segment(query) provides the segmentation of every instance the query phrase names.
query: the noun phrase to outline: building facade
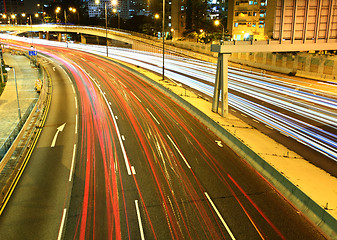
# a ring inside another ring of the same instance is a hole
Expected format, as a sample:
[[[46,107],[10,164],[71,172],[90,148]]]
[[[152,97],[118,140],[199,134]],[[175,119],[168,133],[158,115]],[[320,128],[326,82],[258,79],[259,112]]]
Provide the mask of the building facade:
[[[329,41],[329,39],[336,39],[337,33],[337,0],[278,0],[276,1],[269,1],[269,4],[267,8],[267,13],[266,30],[265,34],[270,38],[281,40],[291,40],[292,42],[299,41],[304,42],[309,41],[314,42],[321,40]]]
[[[232,37],[233,40],[263,40],[267,38],[265,35],[265,27],[267,11],[267,7],[268,3],[267,0],[228,0],[228,15],[227,28]]]
[[[107,12],[108,10],[111,15],[113,8],[116,8],[121,18],[125,19],[129,19],[130,17],[130,4],[129,0],[119,0],[117,1],[117,5],[115,6],[112,5],[111,0],[101,0],[97,2],[96,4],[97,0],[90,0],[92,1],[88,1],[88,11],[89,17],[99,17],[104,18],[105,16],[105,3],[107,7]]]

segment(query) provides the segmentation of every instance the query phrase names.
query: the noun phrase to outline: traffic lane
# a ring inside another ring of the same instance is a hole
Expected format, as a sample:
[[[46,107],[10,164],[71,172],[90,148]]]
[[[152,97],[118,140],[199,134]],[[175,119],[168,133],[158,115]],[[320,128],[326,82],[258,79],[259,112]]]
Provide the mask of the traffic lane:
[[[114,96],[114,99],[118,98],[118,96]],[[117,92],[122,90],[117,90],[119,91],[114,91]],[[139,110],[138,108],[137,110]],[[123,94],[124,96],[124,93]],[[138,99],[137,98],[137,100],[138,100]],[[120,105],[120,104],[119,103],[119,105]],[[145,130],[145,127],[144,128]]]
[[[51,62],[45,66],[51,74],[53,85],[52,100],[47,118],[39,139],[32,154],[25,170],[9,202],[0,218],[0,226],[2,239],[53,239],[57,238],[64,207],[68,192],[68,185],[69,172],[73,151],[75,115],[75,111],[74,95],[67,79],[63,72],[58,69],[57,65]],[[63,133],[58,136],[55,147],[51,149],[51,144],[57,130],[56,128],[65,122],[69,123]],[[65,109],[65,102],[68,107]],[[55,66],[56,71],[52,71]]]
[[[129,138],[127,136],[126,140],[131,139],[140,139],[140,143],[132,144],[132,150],[127,150],[128,154],[131,163],[132,165],[137,157],[130,155],[130,152],[134,152],[138,157],[142,153],[143,157],[140,157],[140,162],[144,162],[147,167],[152,169],[151,170],[150,174],[153,173],[153,179],[152,177],[153,182],[150,181],[149,184],[145,184],[150,190],[151,194],[142,194],[143,188],[139,187],[138,189],[140,197],[139,201],[145,206],[143,209],[142,213],[147,221],[148,231],[145,231],[146,235],[154,237],[160,235],[163,239],[163,237],[171,235],[170,228],[175,228],[171,231],[175,232],[178,227],[177,225],[173,226],[171,225],[173,220],[170,220],[170,223],[166,226],[161,223],[166,221],[166,212],[172,218],[174,211],[181,210],[181,207],[173,209],[170,205],[169,207],[170,197],[167,198],[167,194],[172,195],[170,191],[161,185],[166,185],[167,179],[160,174],[158,175],[156,172],[157,170],[153,161],[153,150],[151,146],[147,142],[147,140],[138,134],[136,136],[134,135]],[[106,73],[102,72],[102,73],[96,75],[101,76],[100,81],[106,80],[113,85],[116,89],[114,91],[110,91],[106,94],[109,95],[110,92],[117,93],[110,99],[113,99],[121,109],[120,112],[121,114],[125,113],[129,114],[125,117],[117,117],[120,122],[128,121],[132,122],[133,131],[138,132],[146,131],[145,126],[139,127],[139,124],[137,123],[137,119],[130,115],[130,112],[129,104],[125,104],[124,97],[127,98],[122,89],[119,89],[117,84],[112,81],[110,76],[110,78],[105,75]],[[150,202],[144,199],[154,196],[154,197],[148,205],[151,208],[147,208],[143,202]],[[174,205],[177,206],[175,197],[171,196],[172,201],[174,201]],[[140,186],[140,183],[138,184],[136,179],[138,175],[135,175],[135,181],[137,186]],[[153,219],[162,220],[152,224]],[[139,150],[135,150],[135,146],[140,146]],[[199,225],[199,222],[195,222],[194,225],[195,226]],[[187,237],[189,233],[187,229],[185,233]],[[196,235],[202,236],[202,231]],[[163,200],[164,204],[164,211],[161,200]],[[145,173],[146,177],[144,179],[151,175]],[[203,231],[204,231],[211,227],[209,225],[208,228],[204,228]],[[190,224],[194,218],[189,219]],[[201,206],[204,212],[205,206]],[[137,168],[135,168],[135,172],[138,172]],[[116,105],[113,109],[117,109]],[[173,233],[175,234],[179,234],[180,237],[180,233]],[[199,197],[195,195],[196,198],[200,198]],[[175,192],[176,190],[178,193],[177,186]],[[91,72],[90,75],[94,75]],[[180,180],[179,183],[183,183]],[[208,235],[204,235],[205,238]],[[159,173],[161,171],[159,168]],[[156,193],[154,192],[158,189]],[[199,220],[201,218],[199,215]],[[146,119],[146,121],[150,119]]]
[[[79,150],[75,169],[74,184],[66,226],[65,233],[65,238],[80,239],[87,238],[110,239],[112,238],[121,239],[121,236],[128,236],[128,222],[124,221],[126,212],[121,210],[124,208],[122,187],[120,186],[121,182],[118,178],[119,166],[118,160],[123,158],[123,154],[119,147],[115,126],[112,116],[103,95],[98,89],[98,85],[88,77],[81,66],[76,63],[71,61],[71,57],[67,56],[67,60],[72,69],[79,94],[79,99],[81,103],[81,114],[79,117],[81,137],[79,144]]]
[[[152,121],[151,120],[150,118],[147,118],[144,125],[139,128],[148,133],[145,134],[153,136],[156,135],[154,130],[149,127],[150,124],[145,124]],[[156,149],[155,151],[156,146],[153,146],[149,147],[144,145],[146,144],[140,144],[143,146],[138,150],[135,151],[138,152],[144,152],[144,149],[150,148],[152,150],[147,150],[149,151],[154,155],[156,155]],[[154,186],[154,189],[159,189],[157,193],[157,195],[166,195],[171,192],[166,189],[166,190],[160,186]],[[176,180],[175,177],[170,176],[170,180],[171,182],[178,181],[180,187],[181,186],[186,185],[186,179],[185,182],[180,179],[184,176],[179,176]],[[120,111],[122,112],[131,112],[135,113],[140,112],[141,106],[137,106],[128,111],[124,110]],[[155,198],[147,202],[150,202],[153,209],[153,206],[159,206],[160,209],[160,201],[156,203],[155,202]],[[204,197],[202,193],[201,196],[194,195],[194,200],[196,201],[200,201],[204,200]],[[155,172],[156,170],[152,167],[154,164],[151,165],[151,169],[149,172],[153,174],[156,178],[161,178]],[[140,114],[140,115],[134,118],[138,120],[139,122],[142,117],[142,116],[147,115],[145,110],[144,112],[144,109]],[[172,199],[175,200],[177,195],[179,195],[177,188],[175,188],[175,193],[173,194],[176,196],[171,196]],[[189,214],[188,218],[189,217],[193,216],[193,219],[197,219],[199,218],[194,215],[196,214]],[[152,196],[155,194],[144,194],[143,193],[144,197],[148,198],[148,196]],[[149,153],[145,158],[146,159],[148,160],[152,158],[151,157]],[[128,101],[125,105],[128,106],[132,105],[131,101]],[[142,185],[148,186],[152,185],[151,184],[150,182],[146,182],[148,183]],[[139,173],[139,167],[136,168],[138,173],[137,177],[138,179]],[[121,91],[123,90],[119,89],[115,91],[113,92],[123,92]],[[163,180],[157,182],[163,182],[165,186],[165,177]],[[162,150],[163,149],[169,148],[166,146],[162,146]],[[186,198],[186,191],[182,194],[185,195],[183,198]],[[143,180],[142,178],[142,183],[147,180],[146,179],[145,177]],[[113,99],[119,98],[118,97],[118,96],[114,96]],[[141,137],[138,133],[137,137],[140,139]],[[118,106],[124,105],[119,102]],[[136,144],[131,144],[133,146],[133,150]],[[130,159],[136,160],[134,159],[136,158],[132,158],[130,154]],[[165,197],[162,197],[162,198],[165,203]],[[132,125],[135,129],[135,124],[133,123]],[[203,234],[199,232],[199,237]],[[148,96],[152,94],[147,93],[147,97]],[[182,207],[180,206],[176,208],[180,209]],[[132,118],[129,115],[128,119]],[[130,139],[131,139],[135,138],[131,136]],[[165,209],[166,213],[169,210]],[[128,118],[124,118],[126,119],[120,120],[123,121]],[[156,138],[160,140],[161,137]],[[162,101],[167,101],[167,99],[166,99]],[[150,117],[153,117],[152,113]],[[143,160],[139,162],[143,163]],[[149,174],[145,174],[146,177]],[[188,200],[184,201],[188,203]],[[187,220],[191,222],[191,219]],[[162,191],[166,193],[161,193]],[[137,100],[138,101],[137,97],[135,96]],[[187,233],[185,232],[187,236],[188,232]],[[173,151],[171,150],[171,152],[175,152]],[[164,234],[164,236],[166,235],[168,234]],[[127,152],[130,153],[130,151]],[[168,174],[167,171],[166,174]],[[156,185],[160,185],[160,183],[159,184]],[[200,217],[199,220],[201,220]],[[210,226],[207,227],[210,228]],[[160,155],[159,158],[160,160]],[[178,157],[180,156],[175,156]],[[146,161],[145,164],[146,166]],[[152,191],[154,190],[149,190]],[[186,230],[189,231],[191,230]]]
[[[220,206],[226,206],[223,208],[218,208],[224,212],[225,219],[230,219],[229,225],[234,225],[233,231],[241,237],[255,238],[257,232],[253,225],[259,225],[261,234],[277,237],[284,235],[288,237],[294,237],[305,236],[308,228],[310,233],[307,237],[314,236],[311,233],[314,228],[309,224],[301,219],[296,211],[288,210],[290,205],[277,195],[264,181],[255,181],[256,175],[248,172],[253,172],[239,158],[228,149],[226,151],[222,151],[220,146],[215,142],[218,140],[215,135],[207,139],[208,132],[198,126],[193,126],[194,120],[187,118],[185,123],[189,123],[188,129],[199,142],[188,139],[187,134],[182,134],[177,131],[171,133],[177,140],[183,142],[183,145],[177,144],[186,157],[197,178],[210,195],[217,199],[215,202],[221,202]],[[289,227],[289,219],[294,218],[293,223],[299,222],[298,226],[305,225],[304,229],[298,231],[291,224]],[[239,199],[234,199],[235,195],[224,191],[226,185],[229,184],[236,194]],[[237,191],[241,188],[245,189],[247,196],[255,196],[248,201],[241,191]],[[247,215],[240,209],[238,209],[238,205],[243,204],[243,210],[248,211]],[[178,124],[170,126],[170,129],[179,129]],[[244,220],[248,221],[250,217],[254,220],[245,225]],[[163,108],[159,109],[174,109],[173,107]],[[208,149],[213,149],[205,155]],[[233,183],[240,182],[238,186]],[[321,236],[316,230],[316,235]],[[171,112],[168,116],[174,116]],[[168,101],[158,101],[162,103]],[[163,111],[160,115],[165,115]],[[181,115],[179,119],[184,119]],[[241,227],[236,229],[237,225]],[[282,225],[286,223],[286,227]],[[248,228],[242,226],[250,226]],[[211,168],[211,171],[206,171]],[[172,112],[178,112],[173,110]],[[194,169],[193,165],[196,165]],[[253,204],[256,204],[256,208]]]
[[[275,193],[270,187],[271,186],[266,186],[265,182],[261,180],[260,186],[262,183],[262,186],[258,192],[260,194],[256,194],[256,188],[253,184],[253,187],[248,191],[252,191],[253,192],[248,194],[256,195],[260,195],[262,200],[261,206],[254,210],[258,212],[259,209],[264,209],[263,206],[267,206],[265,210],[267,212],[271,213],[275,212],[275,214],[270,214],[274,216],[275,221],[278,220],[280,214],[285,211],[284,208],[289,208],[289,204],[286,202],[284,202],[282,198],[279,198],[276,202],[279,201],[278,205],[284,206],[282,207],[280,211],[273,211],[275,210],[270,211],[269,207],[274,206],[272,207],[277,206],[275,204],[275,200],[272,200]],[[240,173],[238,177],[246,175],[244,172],[238,171],[246,165],[243,162],[243,166],[238,167],[232,166],[226,167],[229,169],[234,169],[236,170],[232,173],[228,175],[230,179],[226,181],[232,182],[233,188],[237,187],[236,191],[240,189],[240,185],[235,185],[236,181],[234,180],[232,176],[236,176],[238,175],[233,175],[238,172]],[[199,145],[202,146],[206,146],[211,143],[211,146],[218,148],[220,147],[216,144],[216,138],[214,135],[212,138],[205,142]],[[296,237],[296,232],[292,227],[292,232],[287,230],[289,226],[288,224],[288,226],[283,228],[282,230],[286,232],[286,234],[290,236],[294,233]],[[200,127],[196,128],[197,129],[193,135],[200,135],[200,139],[205,139],[205,134],[199,134],[203,131],[200,131]],[[296,219],[297,215],[298,215],[296,212],[292,211],[287,211],[290,215],[295,213],[295,222],[301,221],[301,217],[300,217]],[[313,227],[305,221],[304,220],[301,224],[307,225],[308,228],[310,233],[313,228]],[[280,220],[281,224],[281,226],[284,222],[289,223],[287,214],[282,220]],[[265,195],[272,195],[270,196],[269,196],[271,204],[265,204],[265,203],[267,196]],[[268,221],[268,218],[264,218],[263,216],[264,215],[259,213],[262,222]],[[205,174],[205,181],[210,178],[207,176],[211,176],[215,174],[213,173],[209,173]],[[220,149],[215,149],[214,153],[209,155],[213,156],[217,156],[216,153],[218,153]],[[220,153],[219,157],[214,159],[222,159],[221,156],[224,156],[224,153]],[[170,107],[161,107],[158,109],[173,109]],[[231,157],[235,160],[231,160],[237,162],[238,160],[237,156],[235,157]],[[191,123],[192,123],[196,121],[186,120],[186,122]],[[215,179],[213,183],[219,182],[219,179]],[[162,101],[160,99],[159,102],[167,102],[163,98]],[[249,180],[243,181],[251,183],[253,181]],[[277,232],[277,228],[274,229],[271,229],[275,232]],[[207,169],[207,167],[202,167],[199,169]],[[222,192],[218,190],[220,189],[216,189],[215,192]],[[172,130],[176,128],[176,126],[172,126]],[[305,234],[300,233],[300,236],[304,236]],[[186,137],[182,136],[182,139],[186,139]],[[189,129],[193,129],[195,128],[190,127],[189,128]],[[168,114],[168,116],[173,116],[170,114]],[[235,181],[228,181],[232,179]],[[264,190],[266,189],[270,189],[268,191]],[[151,94],[147,94],[148,97]],[[212,189],[212,186],[210,186],[210,189]],[[260,224],[264,226],[264,223]],[[320,236],[319,232],[317,236]],[[248,168],[249,172],[251,169]],[[269,227],[274,228],[274,226]],[[158,95],[155,96],[158,97]],[[312,236],[312,234],[309,235]],[[139,89],[141,88],[136,88]],[[136,112],[138,111],[133,111]],[[173,134],[176,135],[178,134]],[[230,157],[229,160],[231,159]],[[222,197],[217,197],[220,198]]]

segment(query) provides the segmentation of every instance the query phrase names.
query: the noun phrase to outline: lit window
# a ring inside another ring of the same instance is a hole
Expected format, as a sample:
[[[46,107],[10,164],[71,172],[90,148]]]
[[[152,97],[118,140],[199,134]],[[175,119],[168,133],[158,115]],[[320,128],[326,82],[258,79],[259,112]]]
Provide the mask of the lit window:
[[[236,23],[235,22],[234,27],[238,27],[238,23]]]
[[[253,1],[249,1],[249,5],[253,5]]]

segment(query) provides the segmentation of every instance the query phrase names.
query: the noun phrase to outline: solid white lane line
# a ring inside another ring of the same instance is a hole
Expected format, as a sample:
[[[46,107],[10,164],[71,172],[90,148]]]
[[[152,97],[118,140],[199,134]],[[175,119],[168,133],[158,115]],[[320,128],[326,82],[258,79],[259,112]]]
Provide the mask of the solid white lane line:
[[[133,96],[140,102],[143,102],[131,91],[130,91]]]
[[[159,126],[160,124],[160,123],[152,113],[147,107],[146,109],[150,114],[155,121],[156,121]]]
[[[123,155],[127,171],[128,175],[131,175],[131,170],[129,165],[129,161],[127,156],[126,151],[121,138],[121,134],[120,134],[118,125],[116,121],[117,118],[118,120],[117,116],[115,116],[112,110],[110,104],[109,106],[109,102],[104,94],[102,94],[103,92],[99,85],[95,82],[94,82],[102,95],[107,105],[113,120],[116,127],[116,131],[117,135],[120,145]]]
[[[76,149],[76,144],[74,144],[72,159],[71,167],[70,172],[69,178],[69,182],[72,181],[73,173],[74,165],[75,161]]]
[[[138,204],[138,200],[135,200],[135,204],[137,215],[139,226],[141,238],[143,240],[145,240],[144,233],[143,229],[142,222],[140,214],[140,212]]]
[[[78,116],[76,113],[75,124],[75,134],[77,134],[78,130]]]
[[[231,239],[235,240],[235,238],[228,226],[224,219],[223,218],[213,202],[209,196],[207,192],[204,192],[205,195],[207,199],[210,203],[216,213],[220,219],[222,223],[226,229],[229,234],[231,238]]]
[[[182,154],[179,149],[174,142],[170,137],[168,134],[167,136],[171,142],[178,152],[184,161],[188,168],[191,168],[189,164],[185,158]]]
[[[134,166],[131,166],[132,174],[135,175],[136,175],[136,172]]]
[[[72,87],[73,92],[75,95],[75,89],[73,84],[71,85]]]
[[[121,85],[125,88],[127,88],[122,82],[118,80]]]
[[[75,95],[75,104],[76,110],[78,107],[77,97]]]
[[[63,211],[62,219],[61,221],[61,225],[59,231],[57,240],[61,240],[64,226],[65,220],[67,210],[66,207]]]

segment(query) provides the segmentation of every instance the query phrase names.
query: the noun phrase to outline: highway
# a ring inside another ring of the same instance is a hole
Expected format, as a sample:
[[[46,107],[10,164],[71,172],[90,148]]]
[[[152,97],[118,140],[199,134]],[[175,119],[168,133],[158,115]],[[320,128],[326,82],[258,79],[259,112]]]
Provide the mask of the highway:
[[[331,82],[308,81],[300,82],[296,79],[288,77],[258,73],[236,68],[229,68],[229,105],[233,113],[240,117],[251,117],[247,121],[252,125],[282,144],[301,155],[309,161],[333,175],[337,176],[336,164],[337,158],[337,85]],[[167,54],[165,62],[165,75],[171,79],[197,90],[208,97],[212,97],[216,66],[211,63]],[[110,57],[162,74],[162,54],[109,47]],[[102,55],[106,55],[106,48],[102,46],[75,44],[69,44],[70,48]],[[65,43],[34,39],[35,43],[59,46],[64,46]],[[28,42],[32,39],[17,38]],[[275,131],[282,134],[275,134]]]
[[[60,101],[53,100],[51,104],[58,103],[58,110],[54,111],[51,106],[50,113],[57,117],[57,121],[48,116],[46,126],[53,125],[52,132],[44,131],[49,140],[40,139],[38,143],[52,156],[42,157],[46,161],[54,158],[62,162],[62,174],[39,167],[31,167],[33,172],[25,171],[16,189],[26,189],[33,188],[43,196],[47,188],[52,194],[46,194],[51,198],[37,197],[33,191],[34,201],[26,207],[44,216],[44,224],[48,224],[51,218],[58,227],[58,231],[49,231],[49,235],[43,234],[44,228],[34,224],[36,215],[16,214],[15,202],[22,204],[22,200],[27,193],[20,194],[16,191],[0,219],[1,235],[9,239],[17,239],[18,234],[23,238],[34,235],[47,239],[249,239],[324,239],[320,233],[258,174],[231,150],[218,140],[216,136],[187,112],[162,94],[134,75],[113,62],[99,56],[77,51],[55,47],[39,46],[40,53],[55,61],[58,66],[50,70],[65,69],[60,71],[69,75],[74,88],[65,75],[58,75],[57,80],[67,86],[65,92],[53,90],[53,96]],[[61,133],[54,149],[50,149],[49,144],[54,136],[56,128],[65,122],[71,123],[65,127],[70,135],[66,137]],[[55,205],[55,215],[45,215],[43,206],[52,205],[50,198],[62,204]],[[45,177],[55,184],[59,182],[58,189],[63,189],[63,194],[53,193],[54,185],[49,185]],[[29,180],[37,175],[41,179],[30,186]],[[60,156],[61,152],[53,150],[67,148],[67,154]],[[16,220],[11,222],[4,217],[16,215]],[[38,144],[33,154],[41,154],[41,149]],[[41,157],[36,156],[41,162]]]

